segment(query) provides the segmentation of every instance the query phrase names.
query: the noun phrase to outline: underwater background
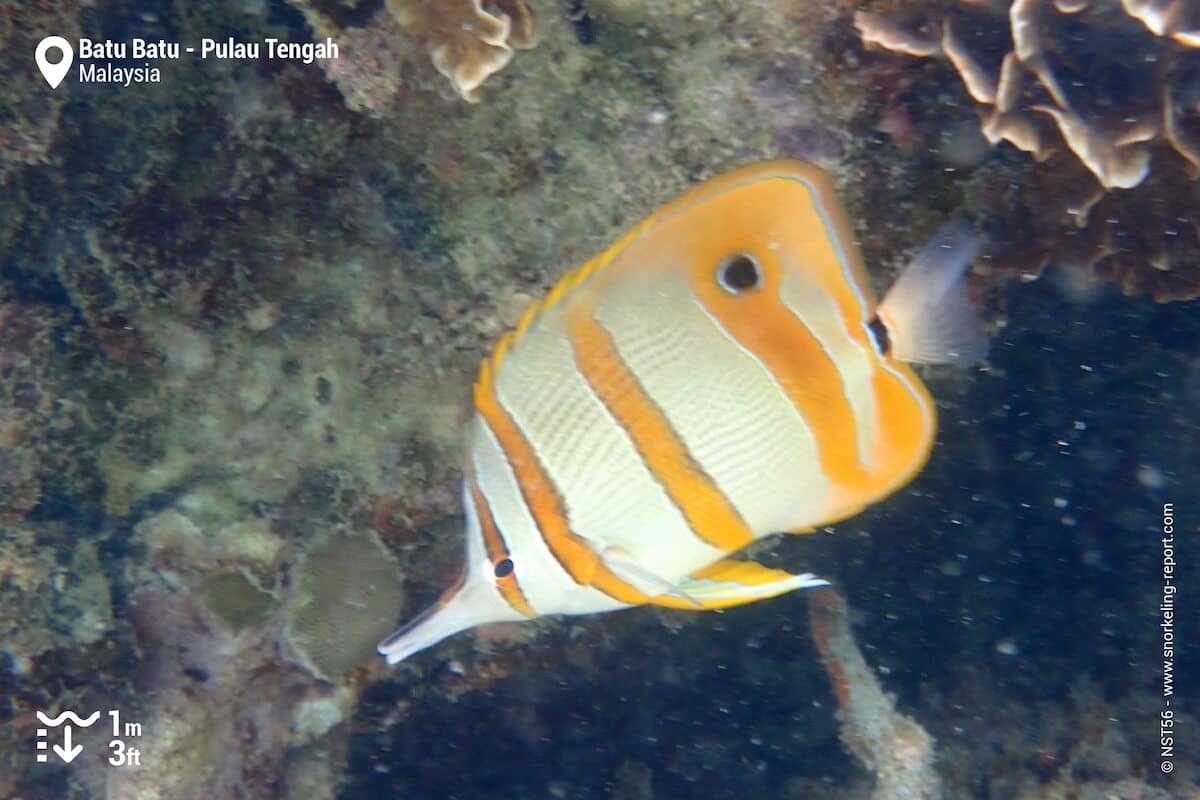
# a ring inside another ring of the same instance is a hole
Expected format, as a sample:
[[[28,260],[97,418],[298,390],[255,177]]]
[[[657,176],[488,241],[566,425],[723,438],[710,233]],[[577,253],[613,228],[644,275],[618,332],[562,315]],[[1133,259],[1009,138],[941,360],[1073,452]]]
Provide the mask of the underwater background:
[[[236,798],[997,798],[1070,800],[1200,798],[1200,726],[1190,704],[1198,652],[1193,601],[1200,488],[1200,3],[1126,0],[742,0],[246,0],[146,3],[0,1],[0,798]],[[964,215],[988,240],[971,285],[995,339],[983,368],[921,370],[939,404],[941,426],[929,465],[907,488],[835,528],[755,546],[757,558],[829,579],[849,610],[800,592],[715,615],[653,609],[477,628],[389,669],[374,644],[450,584],[462,561],[461,455],[477,363],[532,299],[681,189],[741,164],[784,156],[815,161],[834,177],[877,289],[951,216]],[[52,91],[34,65],[37,43],[49,35],[91,40],[336,42],[338,58],[108,58],[104,63],[147,70],[145,82],[81,81],[77,67]],[[42,713],[101,711],[101,725],[75,731],[82,755],[38,761]],[[141,763],[113,766],[109,711],[138,726],[118,731]],[[1164,637],[1181,667],[1170,698],[1164,698]]]

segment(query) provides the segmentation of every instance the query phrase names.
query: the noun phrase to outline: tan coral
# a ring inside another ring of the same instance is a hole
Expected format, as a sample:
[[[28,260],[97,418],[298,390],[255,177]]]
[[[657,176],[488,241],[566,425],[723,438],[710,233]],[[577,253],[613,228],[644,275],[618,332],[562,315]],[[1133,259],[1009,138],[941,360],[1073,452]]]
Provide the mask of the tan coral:
[[[1169,37],[1188,47],[1200,47],[1200,32],[1197,28],[1200,23],[1200,14],[1193,3],[1186,0],[1121,0],[1121,6],[1125,13],[1141,22],[1156,36]]]
[[[1038,163],[1047,159],[1055,150],[1044,141],[1030,117],[1016,109],[1022,90],[1022,74],[1017,56],[1011,51],[1003,58],[995,93],[995,104],[990,113],[984,115],[981,125],[981,130],[986,140],[993,145],[1005,140],[1019,149],[1032,155]]]
[[[940,50],[938,43],[935,39],[906,31],[883,16],[859,10],[854,16],[854,24],[865,44],[877,46],[883,49],[916,57],[926,57],[938,54]]]
[[[1200,175],[1200,144],[1192,134],[1184,129],[1180,122],[1181,111],[1173,99],[1170,89],[1164,91],[1163,109],[1164,121],[1163,125],[1165,138],[1177,153],[1184,158],[1187,163],[1186,168],[1192,180],[1196,180]]]
[[[1035,126],[1025,116],[1018,114],[1002,114],[997,112],[986,118],[982,123],[981,130],[986,140],[993,145],[1005,140],[1019,149],[1032,155],[1038,161],[1044,161],[1051,151],[1044,144]]]
[[[1022,65],[1036,75],[1039,81],[1050,94],[1059,107],[1066,108],[1069,104],[1064,91],[1047,63],[1041,31],[1041,18],[1042,6],[1040,0],[1015,0],[1010,9],[1010,24],[1016,57]]]
[[[1130,188],[1141,182],[1148,169],[1148,150],[1130,146],[1135,142],[1144,142],[1158,135],[1157,127],[1151,128],[1135,120],[1136,133],[1131,135],[1128,128],[1115,133],[1099,130],[1078,114],[1046,58],[1045,17],[1052,9],[1042,0],[1014,0],[1008,9],[1009,29],[1014,49],[1005,56],[998,79],[990,76],[955,33],[952,18],[943,21],[941,44],[932,51],[912,44],[921,40],[917,34],[908,34],[884,18],[862,11],[854,17],[864,42],[907,55],[944,54],[961,78],[973,100],[995,109],[984,116],[984,136],[994,144],[1004,139],[1042,160],[1048,154],[1036,129],[1025,117],[1013,116],[1021,91],[1020,70],[1029,71],[1054,101],[1053,105],[1038,104],[1030,109],[1045,114],[1054,121],[1065,144],[1106,188]],[[1180,20],[1186,17],[1180,0],[1164,3],[1153,0],[1122,0],[1123,9],[1158,35],[1173,35]],[[1079,14],[1089,9],[1091,3],[1072,0],[1052,5],[1060,14]]]
[[[997,89],[996,110],[1002,113],[1007,113],[1014,110],[1022,91],[1022,82],[1020,65],[1015,52],[1007,53],[1002,61]]]
[[[1194,49],[1200,45],[1200,0],[962,0],[944,18],[924,19],[923,29],[941,32],[936,48],[923,43],[924,37],[880,15],[860,11],[854,18],[864,44],[911,56],[944,57],[979,108],[981,131],[991,145],[1004,141],[1033,156],[1046,180],[1018,179],[1019,192],[1003,201],[1012,213],[1013,196],[1045,217],[1031,221],[1028,210],[1009,216],[1017,227],[1007,246],[1027,260],[1020,274],[1036,274],[1046,262],[1077,263],[1113,280],[1127,293],[1145,291],[1160,301],[1200,296],[1200,271],[1188,265],[1199,261],[1193,233],[1179,234],[1163,214],[1147,215],[1147,208],[1175,207],[1175,218],[1200,217],[1195,181],[1200,178],[1200,105]],[[1120,91],[1095,78],[1108,71],[1119,78]],[[906,19],[921,20],[926,6],[915,6]],[[996,75],[992,53],[1007,47]],[[1168,192],[1167,198],[1151,196],[1151,192]]]
[[[480,86],[492,75],[504,68],[512,58],[516,49],[528,49],[534,47],[536,36],[536,18],[530,6],[522,0],[495,0],[484,7],[482,0],[448,2],[444,0],[388,0],[387,7],[405,31],[419,40],[427,50],[436,69],[450,80],[461,96],[469,102],[478,102]]]
[[[951,21],[947,19],[943,26],[941,46],[944,53],[962,78],[970,95],[978,102],[989,105],[996,104],[999,79],[990,76],[954,34]]]
[[[1032,110],[1049,115],[1055,122],[1064,140],[1080,160],[1096,177],[1105,189],[1135,187],[1144,180],[1149,171],[1150,156],[1148,150],[1131,146],[1123,149],[1104,137],[1077,115],[1056,107],[1037,105]]]

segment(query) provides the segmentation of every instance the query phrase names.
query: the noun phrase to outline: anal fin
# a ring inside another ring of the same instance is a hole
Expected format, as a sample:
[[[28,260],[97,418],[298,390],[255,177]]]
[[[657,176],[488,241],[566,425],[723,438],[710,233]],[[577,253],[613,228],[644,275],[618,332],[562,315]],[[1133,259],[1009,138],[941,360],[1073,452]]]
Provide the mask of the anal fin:
[[[733,607],[780,595],[794,590],[828,585],[827,581],[820,579],[809,573],[796,575],[780,570],[768,568],[754,562],[724,559],[693,573],[678,583],[678,593],[686,596],[686,601],[675,594],[656,596],[649,603],[665,607],[688,610],[712,610]]]

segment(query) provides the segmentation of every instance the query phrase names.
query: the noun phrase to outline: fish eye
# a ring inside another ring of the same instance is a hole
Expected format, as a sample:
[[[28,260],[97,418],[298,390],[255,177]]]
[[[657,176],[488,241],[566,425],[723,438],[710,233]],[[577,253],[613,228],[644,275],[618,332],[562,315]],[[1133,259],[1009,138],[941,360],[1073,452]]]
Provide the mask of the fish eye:
[[[761,284],[761,273],[759,265],[753,257],[743,252],[727,258],[717,267],[717,280],[721,287],[731,294],[738,294],[749,289],[756,288]]]
[[[514,569],[513,561],[509,558],[505,558],[495,563],[494,574],[496,578],[503,578],[513,573]]]

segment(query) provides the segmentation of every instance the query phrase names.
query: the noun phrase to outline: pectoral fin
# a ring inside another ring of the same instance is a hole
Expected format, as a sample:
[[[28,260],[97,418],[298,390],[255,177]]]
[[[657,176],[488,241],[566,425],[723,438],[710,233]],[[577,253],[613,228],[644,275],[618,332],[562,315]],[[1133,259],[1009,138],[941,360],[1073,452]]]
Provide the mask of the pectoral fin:
[[[781,570],[771,569],[756,563],[725,559],[696,572],[678,583],[677,590],[688,599],[683,600],[675,594],[658,596],[649,602],[656,605],[685,610],[714,610],[736,606],[775,596],[798,589],[825,586],[829,583],[808,573],[794,575]]]

